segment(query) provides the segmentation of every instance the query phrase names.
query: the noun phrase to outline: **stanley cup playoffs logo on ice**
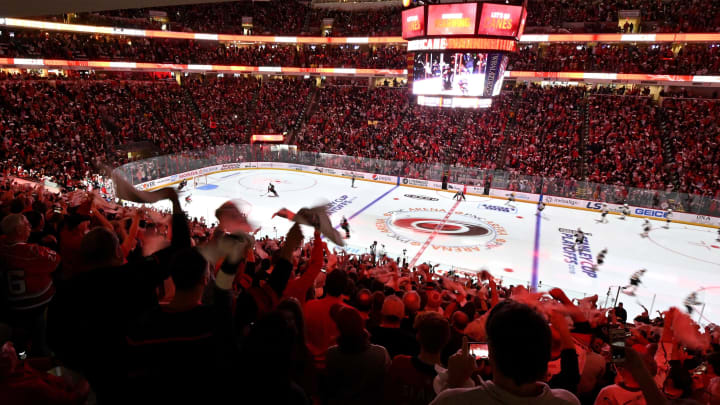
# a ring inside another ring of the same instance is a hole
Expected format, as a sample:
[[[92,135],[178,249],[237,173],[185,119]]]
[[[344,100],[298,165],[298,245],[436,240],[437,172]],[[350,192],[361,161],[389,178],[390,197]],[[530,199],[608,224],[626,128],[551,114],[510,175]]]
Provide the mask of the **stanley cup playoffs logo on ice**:
[[[597,274],[593,268],[594,261],[592,253],[590,249],[589,239],[590,233],[585,233],[584,241],[576,251],[575,246],[575,233],[572,229],[560,228],[559,231],[561,233],[563,257],[570,273],[574,274],[579,270],[592,278],[597,278]]]
[[[439,208],[409,208],[384,213],[382,218],[376,219],[376,227],[379,231],[396,240],[415,246],[421,246],[433,232],[437,230],[436,237],[428,248],[440,251],[469,252],[495,248],[505,244],[508,233],[501,225],[473,214],[460,211],[454,211],[444,223],[443,220],[447,214],[447,210]]]

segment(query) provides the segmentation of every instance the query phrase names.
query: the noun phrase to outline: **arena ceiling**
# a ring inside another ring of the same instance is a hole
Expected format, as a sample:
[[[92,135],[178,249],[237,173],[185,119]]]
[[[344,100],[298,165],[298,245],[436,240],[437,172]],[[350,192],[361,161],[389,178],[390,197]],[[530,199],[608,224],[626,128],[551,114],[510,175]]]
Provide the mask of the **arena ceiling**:
[[[220,0],[38,0],[32,1],[8,0],[4,0],[0,2],[0,17],[23,17],[57,15],[72,12],[85,12],[109,10],[142,8],[167,6],[176,5],[224,2]]]

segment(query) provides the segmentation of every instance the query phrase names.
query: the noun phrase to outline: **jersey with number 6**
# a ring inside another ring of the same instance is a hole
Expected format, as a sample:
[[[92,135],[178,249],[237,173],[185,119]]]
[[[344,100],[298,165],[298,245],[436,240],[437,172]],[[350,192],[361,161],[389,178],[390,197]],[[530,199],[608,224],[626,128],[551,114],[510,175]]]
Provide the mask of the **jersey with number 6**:
[[[51,276],[60,263],[60,256],[54,251],[36,244],[18,243],[14,244],[0,244],[0,272],[2,283],[5,287],[9,308],[15,310],[26,310],[36,308],[48,303],[54,295],[55,291]]]

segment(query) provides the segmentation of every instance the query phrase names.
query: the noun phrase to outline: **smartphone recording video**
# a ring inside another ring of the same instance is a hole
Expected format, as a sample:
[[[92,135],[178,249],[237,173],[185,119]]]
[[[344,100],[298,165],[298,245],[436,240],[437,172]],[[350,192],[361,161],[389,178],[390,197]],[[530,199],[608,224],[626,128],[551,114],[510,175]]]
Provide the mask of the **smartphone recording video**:
[[[485,342],[469,342],[469,352],[471,356],[472,356],[477,360],[484,359],[488,359],[489,353],[488,344]]]
[[[611,362],[616,363],[623,363],[625,360],[625,355],[626,339],[631,335],[623,328],[619,328],[617,329],[612,329],[609,331],[609,335],[611,354]]]

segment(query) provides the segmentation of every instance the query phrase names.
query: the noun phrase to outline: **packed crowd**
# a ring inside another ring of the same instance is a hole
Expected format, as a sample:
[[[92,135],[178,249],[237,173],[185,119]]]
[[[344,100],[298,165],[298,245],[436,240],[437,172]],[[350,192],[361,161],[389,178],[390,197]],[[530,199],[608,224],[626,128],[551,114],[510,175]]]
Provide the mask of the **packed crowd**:
[[[674,51],[675,44],[662,45],[622,44],[597,44],[593,45],[557,44],[544,46],[528,45],[521,47],[518,53],[511,55],[508,69],[519,71],[572,71],[593,72],[707,75],[720,73],[720,44],[687,44]]]
[[[586,169],[589,180],[595,182],[626,185],[639,188],[652,189],[665,189],[671,182],[669,177],[673,170],[665,163],[661,135],[661,131],[658,125],[658,108],[649,97],[598,96],[590,98],[589,107],[590,125],[586,147],[587,152]]]
[[[715,166],[714,148],[717,128],[712,124],[717,105],[715,101],[687,101],[687,103],[702,103],[708,107],[684,111],[682,115],[693,115],[696,120],[673,120],[678,129],[672,136],[677,144],[687,145],[685,155],[676,155],[676,163],[672,162],[673,152],[661,143],[665,134],[660,125],[668,120],[661,117],[667,110],[647,96],[647,90],[609,92],[604,88],[519,86],[503,93],[487,111],[472,111],[429,108],[415,105],[407,92],[390,89],[369,90],[365,87],[331,86],[322,91],[318,100],[318,108],[295,139],[303,150],[418,163],[436,163],[492,169],[502,169],[529,175],[593,182],[655,190],[694,192],[713,197],[719,188],[716,180],[700,181],[701,186],[678,188],[674,180],[677,173],[685,182],[710,174],[705,170]],[[689,153],[698,146],[687,137],[695,137],[697,132],[703,133],[700,142],[705,146],[702,153]],[[712,115],[695,114],[708,108]],[[685,166],[685,170],[678,172],[677,165]],[[696,132],[683,131],[691,126]]]
[[[321,22],[325,19],[333,19],[332,29],[329,33],[330,36],[397,36],[401,35],[401,8],[386,8],[383,9],[353,12],[346,12],[333,10],[311,9],[308,12],[308,18],[314,26],[317,22]]]
[[[702,32],[715,31],[720,25],[720,5],[713,1],[699,0],[688,1],[680,0],[660,1],[647,0],[597,1],[575,0],[565,0],[554,2],[547,2],[540,0],[533,0],[528,3],[528,26],[555,27],[572,28],[564,24],[570,22],[588,22],[588,32],[620,32],[628,28],[618,26],[619,16],[619,10],[639,10],[642,22],[640,29],[636,29],[632,32]]]
[[[548,177],[579,179],[580,145],[582,114],[580,108],[583,104],[584,89],[570,87],[542,88],[532,86],[516,88],[514,98],[515,121],[509,136],[509,142],[511,146],[506,153],[503,168],[533,175]]]
[[[248,27],[243,25],[243,17],[252,17],[252,34],[304,35],[321,35],[323,19],[330,18],[334,20],[332,28],[327,34],[334,36],[384,36],[401,34],[400,8],[350,12],[312,8],[295,0],[276,0],[265,2],[242,1],[146,9],[120,10],[97,13],[80,13],[73,22],[140,28],[160,29],[164,25],[169,30],[241,34],[248,33]],[[651,0],[626,0],[615,2],[579,0],[565,0],[553,2],[534,0],[528,3],[527,30],[535,33],[560,30],[590,32],[702,32],[715,31],[720,25],[720,5],[713,1],[705,0],[674,0],[659,2]],[[622,25],[618,24],[620,10],[639,10],[641,21],[638,27],[630,27],[631,22]],[[150,10],[167,13],[163,19],[151,18]]]
[[[316,209],[300,210],[291,221],[300,218],[283,238],[252,237],[263,224],[249,224],[241,208],[229,201],[216,209],[209,228],[201,220],[186,218],[177,190],[168,188],[149,193],[131,191],[116,180],[117,196],[137,202],[168,200],[171,212],[123,206],[97,192],[50,193],[38,185],[17,183],[6,177],[0,183],[0,258],[3,283],[0,290],[0,395],[7,404],[36,403],[63,404],[147,402],[218,403],[239,394],[249,403],[292,404],[456,404],[460,403],[661,404],[673,402],[715,404],[720,394],[720,331],[713,324],[701,330],[682,309],[671,308],[653,319],[646,310],[631,321],[623,305],[600,308],[597,296],[571,301],[561,289],[530,293],[524,285],[507,285],[485,270],[471,274],[446,272],[423,263],[410,269],[405,261],[380,254],[349,255],[328,248],[322,237],[341,240],[338,233],[321,225],[324,212]],[[313,227],[300,227],[297,222],[317,224]]]
[[[720,129],[718,125],[718,116],[720,112],[720,102],[697,99],[666,99],[663,103],[663,111],[667,114],[668,136],[672,144],[674,156],[674,165],[680,180],[680,191],[694,194],[709,195],[715,198],[720,197],[718,193],[720,182],[720,168],[718,164],[720,160]]]
[[[79,13],[72,22],[140,28],[161,29],[164,25],[167,30],[236,34],[275,35],[315,35],[346,36],[374,36],[399,35],[400,19],[400,8],[394,7],[376,10],[349,12],[311,8],[304,3],[294,0],[284,1],[242,1],[202,4],[189,6],[157,7],[146,9],[119,10],[96,13]],[[324,19],[333,19],[332,29],[327,32],[321,32]],[[162,18],[151,18],[149,10],[167,14]],[[251,17],[249,21],[243,21],[243,17]]]
[[[384,88],[371,89],[359,86],[328,86],[320,93],[315,111],[296,138],[299,147],[304,150],[416,163],[443,163],[459,165],[495,168],[495,160],[505,145],[503,134],[507,111],[503,107],[505,102],[496,102],[491,110],[478,112],[459,109],[435,109],[416,105],[411,94],[406,89]]]
[[[176,40],[62,33],[33,30],[2,30],[0,34],[0,57],[49,58],[76,60],[100,60],[169,63],[262,66],[403,68],[407,66],[405,45],[374,46],[348,45],[239,45],[209,41]],[[510,56],[509,70],[522,71],[571,71],[628,73],[713,75],[720,73],[720,44],[704,43],[700,44],[686,44],[680,47],[675,44],[558,44],[546,45],[528,44],[521,46],[519,52]]]
[[[667,100],[661,105],[640,91],[608,93],[607,88],[517,86],[509,89],[496,99],[490,109],[480,111],[427,108],[416,104],[407,89],[392,87],[368,88],[365,83],[333,81],[318,89],[313,80],[196,76],[184,77],[180,86],[175,80],[66,80],[0,79],[0,122],[2,171],[46,180],[69,187],[92,172],[96,159],[119,165],[128,161],[127,147],[141,142],[153,145],[154,153],[169,154],[221,145],[247,143],[252,133],[284,133],[303,150],[405,162],[404,174],[410,174],[413,164],[423,163],[506,170],[523,174],[651,189],[681,191],[713,196],[720,190],[714,149],[717,143],[717,100]],[[696,144],[688,136],[697,137]]]
[[[259,81],[253,78],[219,78],[199,77],[189,78],[182,87],[173,80],[60,80],[16,80],[11,76],[6,80],[0,80],[0,149],[1,171],[36,178],[45,178],[63,186],[72,186],[93,171],[96,160],[114,164],[128,162],[127,151],[121,147],[147,141],[163,154],[172,153],[231,143],[248,143],[251,133],[283,133],[298,124],[302,106],[287,100],[305,101],[312,87],[310,80],[292,79]]]
[[[261,66],[389,68],[402,68],[406,66],[406,48],[402,46],[384,46],[372,47],[356,45],[333,46],[313,45],[239,45],[209,41],[178,40],[80,34],[33,30],[0,30],[0,57],[10,57],[76,60],[102,60],[165,63]]]

